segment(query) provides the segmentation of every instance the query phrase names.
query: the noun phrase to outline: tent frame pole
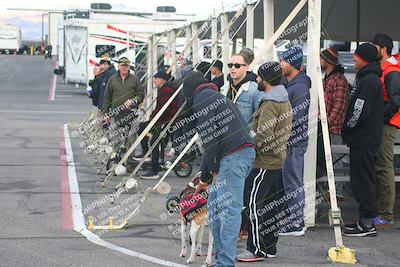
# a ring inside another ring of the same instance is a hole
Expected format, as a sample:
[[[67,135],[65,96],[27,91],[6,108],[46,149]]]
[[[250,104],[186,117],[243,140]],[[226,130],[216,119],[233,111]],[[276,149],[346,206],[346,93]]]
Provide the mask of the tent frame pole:
[[[246,6],[246,13],[247,17],[246,26],[246,42],[245,46],[250,49],[254,50],[254,11],[253,9],[254,5],[252,4],[250,4]]]
[[[264,41],[268,40],[273,36],[274,32],[274,0],[263,0],[264,24]],[[267,60],[269,61],[273,60],[273,54],[272,54],[274,50],[272,46],[267,53],[266,56]]]
[[[320,44],[321,14],[321,0],[308,0],[308,16],[309,20],[308,29],[308,43],[309,47],[308,62],[308,74],[312,77],[313,83],[311,90],[311,102],[310,111],[318,111],[317,99],[319,106],[319,113],[321,121],[323,141],[324,148],[330,198],[331,208],[329,217],[331,226],[333,225],[336,245],[328,250],[328,259],[336,263],[342,263],[353,264],[357,263],[355,256],[355,251],[344,246],[342,237],[341,228],[342,219],[341,218],[341,211],[337,204],[333,165],[331,151],[327,117],[326,110],[323,87],[321,67],[319,58]],[[307,166],[311,166],[313,171],[308,174],[315,176],[315,165],[316,159],[315,155],[316,147],[316,132],[317,124],[310,121],[308,123],[314,125],[309,130],[315,130],[310,134],[311,145],[309,141],[308,152],[312,150],[314,156],[309,155]],[[304,172],[307,179],[313,180],[314,184],[310,189],[314,195],[306,194],[311,197],[310,201],[314,203],[314,207],[310,207],[310,215],[315,213],[315,179],[308,177],[306,172]],[[316,113],[313,118],[318,118]],[[314,115],[310,112],[310,117]],[[307,199],[306,204],[307,207]]]

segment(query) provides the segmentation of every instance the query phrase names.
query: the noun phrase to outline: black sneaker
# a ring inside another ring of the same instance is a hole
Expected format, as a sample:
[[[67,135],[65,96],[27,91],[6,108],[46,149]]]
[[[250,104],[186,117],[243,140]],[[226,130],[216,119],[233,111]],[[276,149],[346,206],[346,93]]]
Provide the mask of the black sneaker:
[[[342,232],[345,236],[356,237],[373,236],[377,236],[377,232],[375,227],[373,224],[369,227],[362,224],[362,222],[357,222],[355,228],[351,230],[346,229]]]
[[[355,230],[353,229],[357,228],[357,222],[356,222],[349,224],[345,224],[344,226],[345,230]]]
[[[266,252],[267,252],[267,256],[265,257],[270,258],[274,258],[276,257],[277,251],[276,246],[272,246],[268,248]]]
[[[287,230],[282,230],[279,232],[279,236],[304,236],[306,231],[306,227],[297,226]]]
[[[149,171],[141,175],[142,180],[143,179],[152,180],[159,179],[160,177],[158,173],[153,171]]]

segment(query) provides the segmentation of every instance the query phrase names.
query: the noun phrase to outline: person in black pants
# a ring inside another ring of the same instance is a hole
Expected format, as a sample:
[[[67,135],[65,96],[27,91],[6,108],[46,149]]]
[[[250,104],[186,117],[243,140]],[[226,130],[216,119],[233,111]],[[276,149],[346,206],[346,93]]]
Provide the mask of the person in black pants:
[[[378,52],[375,46],[369,43],[364,43],[357,48],[354,57],[355,67],[359,70],[356,76],[356,82],[355,87],[351,90],[348,104],[348,108],[342,130],[342,135],[343,139],[350,149],[350,181],[352,190],[355,198],[359,205],[359,218],[357,222],[352,224],[346,224],[343,233],[347,236],[376,236],[377,232],[373,222],[375,215],[376,168],[375,164],[382,139],[384,106],[382,85],[380,81],[382,71],[377,59]]]
[[[140,123],[140,133],[146,128],[149,123],[172,96],[176,90],[175,86],[172,82],[172,77],[167,71],[162,69],[157,72],[154,76],[154,83],[157,90],[157,102],[156,107],[153,111],[148,122]],[[152,136],[149,144],[153,144],[159,136],[164,127],[172,118],[178,110],[178,100],[175,98],[157,121],[150,132]],[[141,179],[159,179],[160,163],[159,165],[160,153],[163,160],[164,156],[164,149],[167,138],[165,137],[155,148],[152,152],[151,159],[145,159],[145,161],[151,161],[151,170],[141,175]],[[137,161],[141,161],[149,148],[147,137],[141,141],[142,150],[142,154],[132,158]]]
[[[256,149],[256,157],[254,166],[250,174],[246,179],[245,192],[245,198],[246,205],[242,215],[249,217],[248,229],[247,250],[237,256],[237,261],[248,262],[253,262],[275,257],[277,251],[276,246],[280,229],[279,222],[282,218],[277,214],[280,214],[284,190],[282,176],[282,169],[286,156],[286,147],[291,134],[292,122],[292,108],[286,88],[281,84],[282,76],[282,71],[278,62],[267,62],[258,69],[258,88],[265,92],[259,107],[255,113],[251,133]]]

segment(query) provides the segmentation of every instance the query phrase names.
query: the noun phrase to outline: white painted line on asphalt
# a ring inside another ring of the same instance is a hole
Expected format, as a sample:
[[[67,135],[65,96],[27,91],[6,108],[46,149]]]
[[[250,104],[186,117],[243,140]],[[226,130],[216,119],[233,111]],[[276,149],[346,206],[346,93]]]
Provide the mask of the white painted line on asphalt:
[[[87,240],[93,243],[102,247],[117,251],[127,255],[139,258],[147,261],[153,263],[164,266],[177,267],[183,267],[187,266],[146,255],[105,241],[95,234],[88,230],[84,221],[84,216],[83,216],[81,200],[79,192],[79,185],[77,179],[75,167],[69,133],[68,126],[67,124],[63,124],[66,159],[68,166],[69,192],[75,192],[75,194],[70,194],[72,207],[72,213],[74,230],[85,236]]]
[[[57,95],[57,98],[70,98],[74,96],[71,95],[67,95],[69,94],[63,95],[59,95],[61,94]]]

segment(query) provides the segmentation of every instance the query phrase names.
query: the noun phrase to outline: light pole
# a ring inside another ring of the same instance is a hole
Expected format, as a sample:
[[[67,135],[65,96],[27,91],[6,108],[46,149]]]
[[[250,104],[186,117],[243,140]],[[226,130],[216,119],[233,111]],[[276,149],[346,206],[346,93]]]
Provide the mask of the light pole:
[[[43,45],[44,43],[44,17],[45,13],[42,13],[41,18],[42,16],[41,23],[41,39]]]
[[[42,13],[41,16],[41,42],[44,47],[45,43],[44,45],[44,38],[45,40],[44,35],[44,16],[49,15],[46,13]]]

